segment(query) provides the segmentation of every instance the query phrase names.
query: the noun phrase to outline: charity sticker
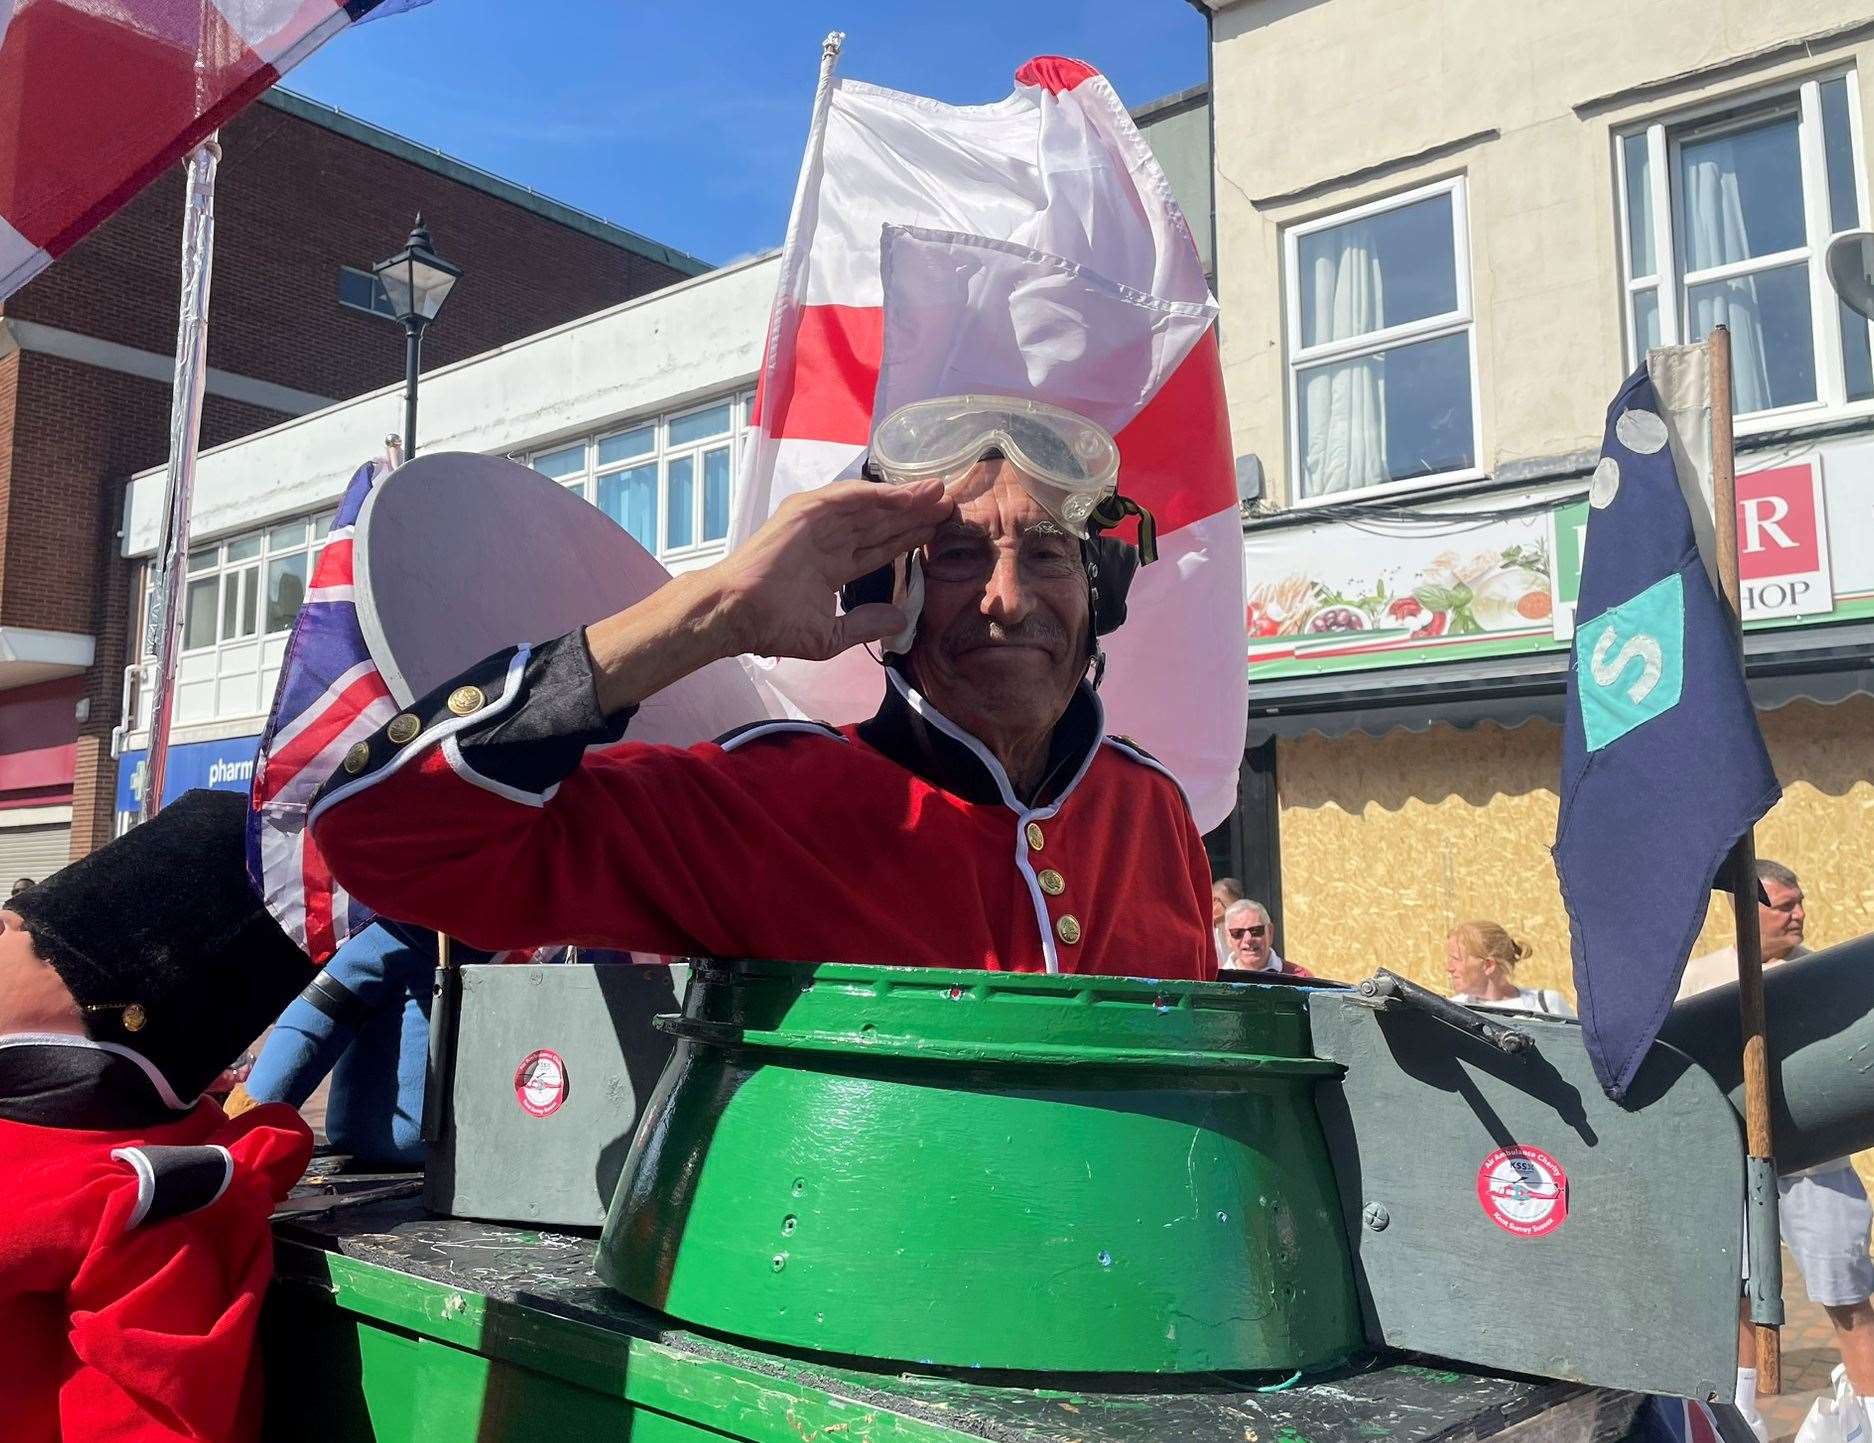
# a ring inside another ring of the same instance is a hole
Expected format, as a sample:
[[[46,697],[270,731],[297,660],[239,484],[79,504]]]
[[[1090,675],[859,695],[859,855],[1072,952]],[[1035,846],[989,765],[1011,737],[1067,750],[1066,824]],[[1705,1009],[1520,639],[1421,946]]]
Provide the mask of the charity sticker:
[[[552,1049],[540,1049],[531,1053],[521,1062],[514,1075],[514,1089],[517,1100],[523,1110],[535,1117],[547,1117],[559,1110],[566,1100],[569,1089],[569,1077],[564,1059]]]
[[[1478,1199],[1489,1219],[1505,1231],[1523,1237],[1540,1237],[1556,1230],[1568,1216],[1568,1184],[1564,1169],[1556,1159],[1539,1148],[1518,1144],[1496,1150],[1484,1160],[1478,1171],[1476,1185]]]

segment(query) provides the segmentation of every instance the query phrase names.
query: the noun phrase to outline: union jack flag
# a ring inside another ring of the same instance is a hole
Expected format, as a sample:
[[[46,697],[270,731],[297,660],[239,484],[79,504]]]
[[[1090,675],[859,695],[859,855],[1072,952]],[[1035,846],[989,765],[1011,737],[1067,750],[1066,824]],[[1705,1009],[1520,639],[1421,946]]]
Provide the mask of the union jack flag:
[[[1709,1406],[1696,1400],[1655,1396],[1647,1399],[1632,1436],[1646,1443],[1723,1443],[1723,1436]]]
[[[351,936],[370,924],[374,914],[339,887],[304,822],[319,787],[334,773],[347,751],[393,718],[397,707],[366,647],[357,616],[353,586],[353,536],[357,518],[372,488],[389,469],[383,460],[362,465],[348,485],[290,637],[269,719],[258,746],[247,830],[247,865],[250,878],[281,927],[305,949],[314,965],[321,965]]]

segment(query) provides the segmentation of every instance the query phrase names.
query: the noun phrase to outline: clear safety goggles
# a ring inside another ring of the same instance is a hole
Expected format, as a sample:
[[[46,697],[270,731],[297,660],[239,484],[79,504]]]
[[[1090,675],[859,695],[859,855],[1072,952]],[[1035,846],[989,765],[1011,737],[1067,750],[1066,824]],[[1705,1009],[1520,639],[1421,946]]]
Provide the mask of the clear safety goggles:
[[[1087,538],[1089,517],[1116,492],[1120,453],[1111,435],[1094,422],[1065,409],[1037,401],[990,395],[957,395],[910,403],[892,412],[871,434],[870,461],[887,480],[898,482],[938,479],[949,485],[959,481],[991,450],[999,450],[1021,473],[1025,488],[1055,521],[1077,537]]]

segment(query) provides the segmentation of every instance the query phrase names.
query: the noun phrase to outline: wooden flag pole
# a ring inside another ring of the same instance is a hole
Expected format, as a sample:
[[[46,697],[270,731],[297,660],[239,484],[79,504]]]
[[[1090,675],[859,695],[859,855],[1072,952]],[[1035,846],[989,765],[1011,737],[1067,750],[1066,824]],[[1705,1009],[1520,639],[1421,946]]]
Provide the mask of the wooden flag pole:
[[[1750,1157],[1774,1161],[1770,1103],[1771,1085],[1763,987],[1754,830],[1746,830],[1731,853],[1728,869],[1734,913],[1743,1053],[1742,1058],[1747,1150]],[[1731,338],[1727,327],[1718,326],[1706,340],[1710,378],[1711,446],[1715,539],[1721,589],[1741,645],[1741,612],[1731,381]],[[1780,1331],[1775,1324],[1758,1322],[1754,1324],[1759,1392],[1770,1395],[1780,1392]]]

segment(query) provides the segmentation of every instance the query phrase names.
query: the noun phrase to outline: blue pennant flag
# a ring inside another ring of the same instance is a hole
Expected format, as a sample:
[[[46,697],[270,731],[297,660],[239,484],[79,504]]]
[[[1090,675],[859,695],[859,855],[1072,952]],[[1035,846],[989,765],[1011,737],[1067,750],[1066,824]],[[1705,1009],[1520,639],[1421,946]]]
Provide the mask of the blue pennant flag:
[[[1623,1097],[1662,1024],[1706,912],[1715,879],[1734,844],[1781,796],[1746,685],[1732,622],[1701,557],[1686,496],[1697,493],[1689,476],[1682,481],[1667,414],[1645,365],[1627,380],[1609,408],[1602,454],[1592,481],[1566,708],[1559,826],[1554,858],[1571,925],[1573,962],[1585,1042],[1598,1077],[1610,1097]]]

